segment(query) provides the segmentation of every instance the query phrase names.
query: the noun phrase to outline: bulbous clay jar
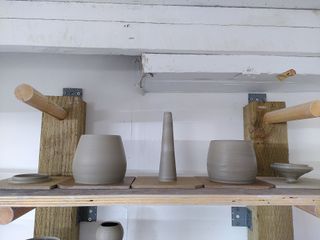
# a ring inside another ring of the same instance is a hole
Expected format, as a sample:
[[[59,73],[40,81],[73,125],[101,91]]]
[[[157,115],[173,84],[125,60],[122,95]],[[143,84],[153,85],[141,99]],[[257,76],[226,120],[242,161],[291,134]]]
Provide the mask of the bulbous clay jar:
[[[124,178],[127,164],[126,161],[125,153],[122,141],[121,136],[115,135],[82,135],[78,144],[73,162],[73,176],[76,183],[85,184],[109,184],[121,182]]]
[[[98,228],[96,232],[96,240],[122,240],[123,238],[123,228],[121,224],[117,222],[103,222]]]
[[[239,140],[214,140],[210,142],[207,160],[207,167],[209,179],[212,181],[224,183],[235,184],[249,184],[255,182],[256,177],[257,173],[257,166],[255,152],[251,141]]]

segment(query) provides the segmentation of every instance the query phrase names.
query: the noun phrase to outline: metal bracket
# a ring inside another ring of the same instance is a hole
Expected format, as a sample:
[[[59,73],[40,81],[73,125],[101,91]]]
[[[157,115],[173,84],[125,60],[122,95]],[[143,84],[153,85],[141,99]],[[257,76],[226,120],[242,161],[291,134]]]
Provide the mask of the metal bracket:
[[[249,93],[248,96],[248,100],[249,104],[251,102],[266,102],[267,100],[267,95],[264,93]]]
[[[83,89],[79,88],[63,88],[63,96],[73,96],[82,98],[83,94]]]
[[[96,206],[92,206],[90,207],[79,207],[78,214],[78,218],[79,222],[95,222],[97,219],[97,208]]]
[[[252,215],[251,210],[246,207],[233,207],[231,208],[232,216],[232,226],[238,226],[236,227],[243,226],[249,228],[251,231],[252,229]]]

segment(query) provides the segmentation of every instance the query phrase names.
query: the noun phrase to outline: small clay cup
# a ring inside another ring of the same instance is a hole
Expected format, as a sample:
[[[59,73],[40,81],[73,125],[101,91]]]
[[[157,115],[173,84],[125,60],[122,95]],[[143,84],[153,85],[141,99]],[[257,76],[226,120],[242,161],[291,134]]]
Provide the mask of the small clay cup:
[[[210,142],[207,160],[207,167],[209,179],[212,181],[217,182],[232,184],[249,184],[255,182],[256,178],[257,170],[257,166],[255,152],[251,141],[239,140],[214,140]]]
[[[124,233],[122,225],[118,222],[104,222],[102,223],[101,223],[96,232],[96,240],[122,240],[123,238]]]
[[[122,182],[125,176],[127,163],[126,162],[126,158],[121,136],[117,135],[82,135],[78,144],[73,162],[73,176],[76,183],[85,184],[112,184]]]

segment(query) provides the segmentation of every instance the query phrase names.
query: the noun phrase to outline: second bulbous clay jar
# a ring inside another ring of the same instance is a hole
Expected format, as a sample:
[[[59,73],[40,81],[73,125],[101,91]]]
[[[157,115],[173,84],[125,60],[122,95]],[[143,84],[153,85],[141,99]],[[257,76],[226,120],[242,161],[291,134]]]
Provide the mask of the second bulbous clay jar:
[[[252,142],[243,140],[214,140],[210,142],[207,160],[207,167],[209,179],[212,181],[224,183],[235,184],[249,184],[255,182],[257,173],[257,165],[255,153]]]
[[[76,183],[85,184],[109,184],[121,182],[124,178],[126,171],[126,166],[127,166],[125,153],[122,141],[121,136],[117,135],[82,135],[78,144],[73,162],[73,176]]]

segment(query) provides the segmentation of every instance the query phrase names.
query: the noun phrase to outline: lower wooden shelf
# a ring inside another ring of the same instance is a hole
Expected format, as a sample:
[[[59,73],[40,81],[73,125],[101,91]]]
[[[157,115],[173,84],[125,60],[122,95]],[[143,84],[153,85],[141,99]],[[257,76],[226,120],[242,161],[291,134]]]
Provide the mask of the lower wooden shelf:
[[[256,190],[234,189],[206,189],[205,188],[192,190],[180,189],[139,189],[117,190],[65,190],[61,189],[45,190],[0,190],[0,206],[21,207],[50,207],[89,206],[112,205],[248,205],[252,206],[281,205],[320,205],[320,190],[304,189],[266,189]]]

